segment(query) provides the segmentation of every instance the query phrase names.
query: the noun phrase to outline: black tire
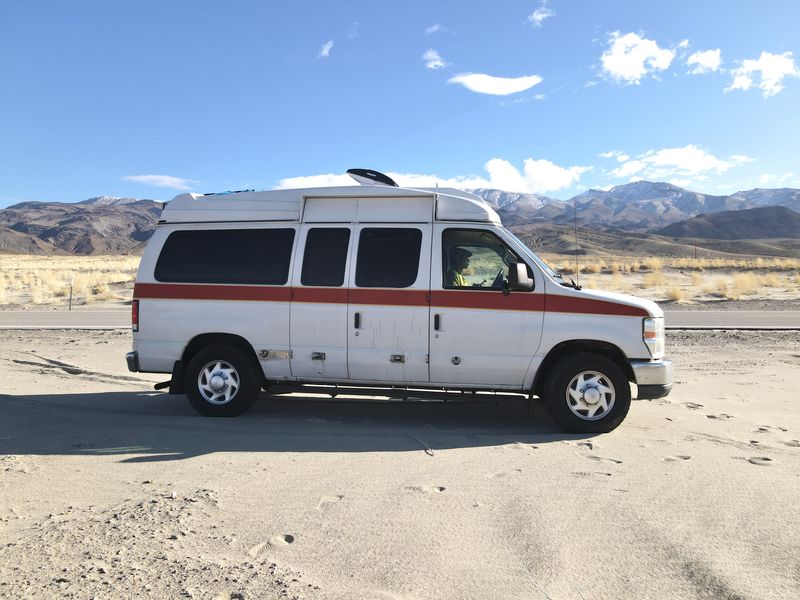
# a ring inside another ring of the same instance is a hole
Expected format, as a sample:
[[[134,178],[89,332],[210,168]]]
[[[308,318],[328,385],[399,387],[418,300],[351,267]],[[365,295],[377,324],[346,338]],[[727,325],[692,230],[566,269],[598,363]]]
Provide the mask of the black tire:
[[[188,363],[186,370],[185,388],[188,399],[194,409],[203,416],[218,417],[227,417],[238,416],[250,408],[258,398],[264,381],[263,375],[254,363],[254,359],[239,348],[225,345],[212,345],[204,348],[195,354]],[[210,371],[220,378],[212,382],[207,376]],[[215,362],[220,366],[215,372]],[[217,391],[212,386],[222,386]]]
[[[603,433],[611,431],[621,424],[628,412],[631,400],[630,385],[624,372],[618,364],[601,355],[592,353],[579,353],[564,358],[555,364],[547,375],[543,388],[543,398],[551,414],[564,430],[574,433]],[[581,386],[580,381],[587,381],[585,388]],[[573,395],[568,391],[572,384]],[[584,380],[578,379],[584,373]],[[586,392],[591,392],[592,396],[587,396]],[[574,397],[581,394],[581,398]]]

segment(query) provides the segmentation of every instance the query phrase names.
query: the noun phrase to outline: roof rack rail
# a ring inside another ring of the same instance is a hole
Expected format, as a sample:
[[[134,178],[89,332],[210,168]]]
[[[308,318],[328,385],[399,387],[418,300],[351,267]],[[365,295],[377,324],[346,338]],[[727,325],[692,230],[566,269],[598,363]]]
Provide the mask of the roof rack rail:
[[[203,196],[226,195],[239,193],[250,192],[254,192],[256,189],[246,189],[242,190],[235,190],[220,192],[205,193]]]

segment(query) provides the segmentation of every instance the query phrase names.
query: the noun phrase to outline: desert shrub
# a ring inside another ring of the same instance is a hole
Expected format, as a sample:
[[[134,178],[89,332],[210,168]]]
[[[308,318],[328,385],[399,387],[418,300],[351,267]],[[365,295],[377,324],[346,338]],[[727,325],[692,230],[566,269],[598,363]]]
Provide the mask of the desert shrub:
[[[646,274],[643,278],[641,286],[646,289],[665,285],[666,279],[662,271],[654,271]]]
[[[761,284],[765,287],[781,287],[783,283],[782,278],[776,273],[768,273],[763,275]]]
[[[697,272],[693,272],[691,275],[691,281],[692,287],[699,289],[702,285],[704,281],[704,277]]]
[[[658,257],[648,257],[642,261],[642,266],[646,269],[650,271],[660,271],[663,267],[663,260]]]
[[[711,281],[708,286],[707,291],[713,294],[724,297],[728,296],[728,280],[724,277],[718,277]]]
[[[667,292],[667,298],[672,301],[676,302],[681,301],[685,298],[685,293],[683,289],[676,286],[672,286]]]
[[[581,268],[581,273],[588,274],[598,274],[601,270],[600,266],[595,263],[590,263],[592,264],[587,264]]]
[[[758,290],[760,286],[759,278],[752,272],[747,272],[734,275],[729,292],[728,292],[727,296],[732,299],[738,299],[745,295],[751,294]]]

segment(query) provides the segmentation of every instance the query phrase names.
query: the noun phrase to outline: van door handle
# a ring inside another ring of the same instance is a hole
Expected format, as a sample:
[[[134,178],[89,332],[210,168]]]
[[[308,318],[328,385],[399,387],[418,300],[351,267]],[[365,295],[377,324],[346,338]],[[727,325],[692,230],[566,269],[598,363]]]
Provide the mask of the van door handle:
[[[434,330],[439,332],[440,328],[440,324],[441,320],[439,314],[435,314],[434,317]]]
[[[361,316],[359,312],[355,312],[357,313],[354,313],[354,326],[355,330],[360,328],[361,320]]]

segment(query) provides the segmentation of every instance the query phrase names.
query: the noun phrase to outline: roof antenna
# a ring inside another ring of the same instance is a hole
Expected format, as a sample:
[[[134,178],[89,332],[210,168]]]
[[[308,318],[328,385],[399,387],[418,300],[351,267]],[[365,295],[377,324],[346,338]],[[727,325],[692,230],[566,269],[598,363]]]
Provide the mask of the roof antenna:
[[[580,290],[579,279],[579,273],[580,273],[578,257],[579,248],[578,241],[577,211],[577,206],[575,197],[573,197],[574,219],[575,248],[576,279],[576,288]]]

